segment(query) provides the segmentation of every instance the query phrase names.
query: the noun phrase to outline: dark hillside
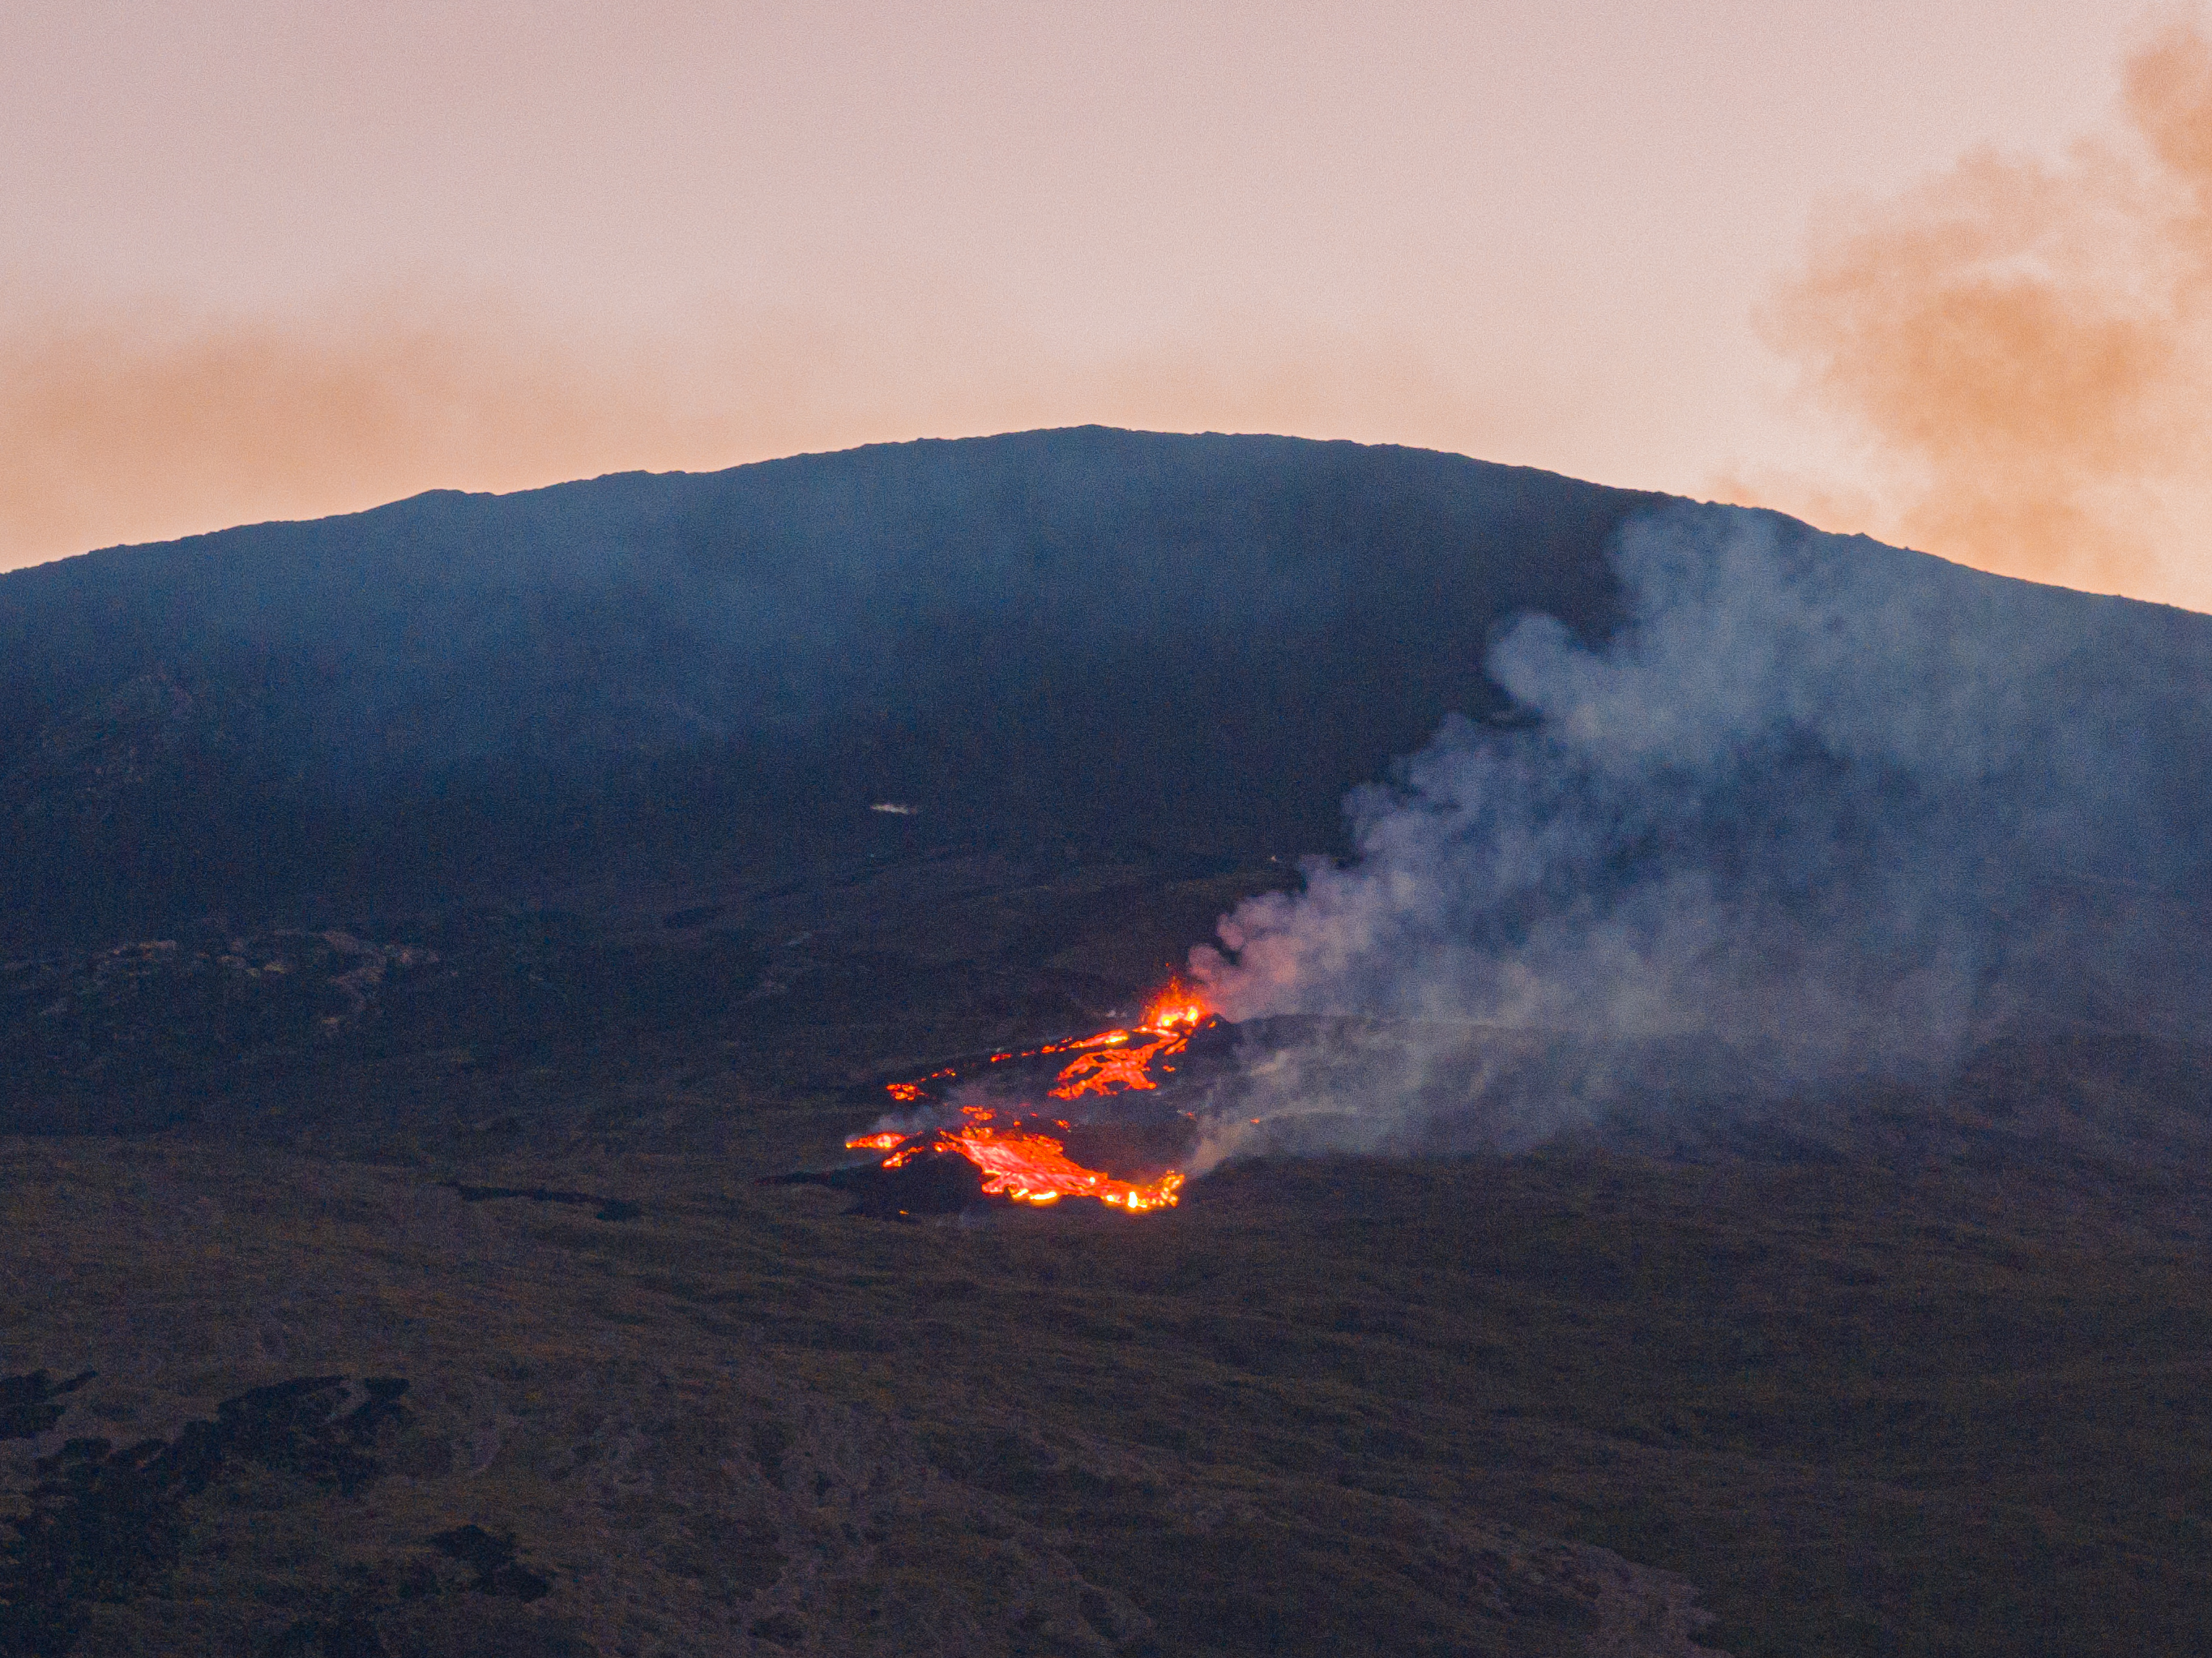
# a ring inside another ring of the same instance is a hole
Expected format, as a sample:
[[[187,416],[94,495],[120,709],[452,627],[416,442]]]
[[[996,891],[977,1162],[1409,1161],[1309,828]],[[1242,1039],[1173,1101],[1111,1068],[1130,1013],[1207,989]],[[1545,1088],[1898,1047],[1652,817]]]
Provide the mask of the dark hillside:
[[[1091,428],[798,458],[710,475],[617,476],[501,498],[437,493],[341,519],[252,526],[163,545],[113,550],[0,579],[0,858],[13,872],[6,928],[19,939],[124,933],[319,892],[346,906],[536,890],[590,868],[612,847],[659,866],[914,841],[1122,846],[1200,861],[1330,845],[1340,797],[1456,712],[1480,715],[1499,706],[1480,666],[1492,628],[1524,609],[1602,629],[1612,589],[1602,552],[1621,519],[1654,498],[1437,453],[1269,438],[1161,436]],[[866,811],[879,800],[919,806],[904,824]]]
[[[0,1652],[604,1657],[938,1652],[1184,1658],[1266,1653],[1972,1658],[2212,1651],[2212,617],[2011,582],[1783,520],[1407,450],[1088,430],[812,456],[706,477],[617,477],[501,499],[436,494],[356,516],[112,551],[0,578]],[[1002,1202],[897,1226],[793,1174],[838,1169],[902,1080],[1125,1022],[1228,911],[1314,949],[1311,1005],[1261,1003],[1146,1103],[1255,1128],[1158,1213]]]

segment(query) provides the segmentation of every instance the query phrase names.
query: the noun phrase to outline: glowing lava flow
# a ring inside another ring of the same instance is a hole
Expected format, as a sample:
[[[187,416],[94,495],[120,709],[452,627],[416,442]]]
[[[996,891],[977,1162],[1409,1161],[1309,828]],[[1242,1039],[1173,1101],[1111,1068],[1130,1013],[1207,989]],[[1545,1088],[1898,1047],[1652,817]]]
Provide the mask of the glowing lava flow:
[[[1171,987],[1147,1009],[1144,1024],[1135,1031],[1112,1031],[1092,1040],[1098,1046],[1081,1054],[1063,1069],[1050,1093],[1054,1098],[1074,1099],[1088,1094],[1105,1096],[1128,1090],[1151,1090],[1158,1087],[1149,1074],[1153,1062],[1181,1050],[1208,1012],[1202,1003],[1178,987]]]
[[[990,1120],[988,1108],[969,1108],[971,1121],[957,1129],[940,1131],[894,1152],[881,1166],[894,1169],[924,1155],[955,1151],[983,1171],[983,1193],[1041,1206],[1066,1197],[1085,1197],[1134,1213],[1175,1206],[1185,1176],[1174,1170],[1145,1183],[1121,1181],[1073,1163],[1058,1139],[1022,1127],[1003,1127]]]
[[[973,1105],[963,1108],[963,1124],[909,1136],[892,1129],[857,1136],[845,1142],[848,1149],[889,1151],[879,1167],[892,1170],[929,1155],[958,1153],[982,1172],[984,1193],[1042,1206],[1070,1197],[1089,1198],[1133,1214],[1175,1206],[1186,1177],[1173,1169],[1146,1182],[1128,1181],[1077,1164],[1066,1156],[1064,1141],[1041,1131],[1034,1119],[1001,1120],[994,1107]],[[1158,1088],[1152,1070],[1173,1071],[1163,1061],[1181,1052],[1211,1012],[1197,997],[1176,984],[1148,1005],[1142,1024],[1020,1053],[993,1054],[989,1064],[1063,1053],[1076,1054],[1059,1072],[1049,1095],[1062,1100]],[[902,1104],[927,1099],[921,1083],[890,1084],[888,1091]],[[952,1074],[940,1070],[922,1083]],[[1070,1125],[1056,1120],[1049,1125],[1066,1130]]]
[[[854,1137],[844,1142],[848,1150],[870,1150],[893,1151],[909,1137],[902,1131],[891,1130]]]

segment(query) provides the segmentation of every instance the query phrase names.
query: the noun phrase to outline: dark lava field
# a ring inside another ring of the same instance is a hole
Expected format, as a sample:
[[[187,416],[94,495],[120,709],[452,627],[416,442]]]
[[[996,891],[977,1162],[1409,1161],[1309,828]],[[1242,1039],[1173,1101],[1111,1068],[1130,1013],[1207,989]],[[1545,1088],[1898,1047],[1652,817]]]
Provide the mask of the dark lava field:
[[[1629,1114],[1510,1151],[1232,1157],[1153,1215],[992,1203],[902,1225],[775,1175],[838,1166],[895,1078],[1126,1021],[1243,898],[1301,889],[1301,854],[1349,859],[1337,802],[1456,713],[1510,729],[1516,711],[1480,665],[1502,617],[1538,607],[1596,639],[1620,623],[1605,550],[1644,498],[1407,451],[1087,432],[818,458],[696,480],[616,479],[513,499],[432,498],[326,525],[270,526],[0,577],[0,815],[10,853],[0,1008],[0,1655],[562,1658],[702,1654],[2118,1655],[2212,1650],[2212,1041],[2104,957],[1920,1084],[1869,1078],[1805,1111]],[[2212,930],[2203,847],[2169,829],[2142,869],[2083,865],[2039,906],[2191,944]],[[852,638],[803,621],[860,604],[846,552],[913,545],[895,618]],[[763,572],[740,650],[710,651],[708,525]],[[2197,821],[2203,753],[2170,746],[2168,823]],[[2203,682],[2165,672],[2143,731],[2198,717]],[[2201,665],[2198,617],[2139,623]],[[2109,689],[2110,662],[2067,661],[2064,685]],[[1204,595],[1146,610],[1165,568]]]

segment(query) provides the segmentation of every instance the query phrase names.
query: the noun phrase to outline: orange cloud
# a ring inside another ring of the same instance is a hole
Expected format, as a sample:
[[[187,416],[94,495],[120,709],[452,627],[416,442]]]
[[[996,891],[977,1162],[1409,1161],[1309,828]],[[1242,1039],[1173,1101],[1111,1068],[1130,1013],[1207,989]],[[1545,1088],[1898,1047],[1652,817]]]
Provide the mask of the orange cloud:
[[[0,565],[259,519],[309,516],[363,507],[433,486],[503,489],[629,465],[713,463],[731,435],[687,404],[665,363],[610,368],[492,308],[390,304],[327,317],[206,323],[167,317],[70,314],[48,307],[0,339]],[[775,364],[762,361],[756,378],[772,385]]]
[[[2129,60],[2122,131],[2079,146],[2061,167],[1977,152],[1947,173],[1893,201],[1835,210],[1818,227],[1806,265],[1779,288],[1760,319],[1768,341],[1797,365],[1812,400],[1847,422],[1869,448],[1869,495],[1844,527],[1870,529],[1981,568],[2072,586],[2212,609],[2212,574],[2203,539],[2212,525],[2212,46],[2194,26],[2174,25]],[[1800,482],[1733,489],[1815,515],[1838,504]]]
[[[0,568],[121,542],[161,538],[244,522],[350,511],[434,487],[505,490],[623,469],[690,470],[870,441],[1097,421],[1171,429],[1277,429],[1328,437],[1387,430],[1408,440],[1449,444],[1474,422],[1467,403],[1417,346],[1354,333],[1324,336],[1249,321],[1087,362],[1072,362],[1029,338],[925,297],[903,315],[863,305],[868,325],[837,327],[802,317],[703,316],[681,334],[592,337],[498,305],[404,295],[313,315],[207,320],[157,310],[97,313],[54,303],[19,307],[0,335]]]

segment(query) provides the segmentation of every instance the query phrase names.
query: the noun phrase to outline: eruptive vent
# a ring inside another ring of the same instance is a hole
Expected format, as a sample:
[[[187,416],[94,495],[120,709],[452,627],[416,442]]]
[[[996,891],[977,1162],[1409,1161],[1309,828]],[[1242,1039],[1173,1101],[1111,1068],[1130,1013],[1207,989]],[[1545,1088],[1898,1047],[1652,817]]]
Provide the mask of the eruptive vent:
[[[788,1176],[852,1192],[864,1211],[902,1217],[955,1208],[976,1197],[1037,1206],[1083,1198],[1135,1215],[1172,1206],[1186,1179],[1175,1165],[1193,1140],[1194,1118],[1173,1108],[1132,1109],[1128,1095],[1155,1096],[1188,1066],[1194,1041],[1231,1029],[1186,987],[1175,983],[1148,1004],[1140,1023],[1024,1050],[1002,1052],[949,1065],[918,1079],[890,1083],[885,1090],[901,1111],[884,1126],[848,1139],[848,1150],[884,1153],[875,1162],[829,1174]]]

